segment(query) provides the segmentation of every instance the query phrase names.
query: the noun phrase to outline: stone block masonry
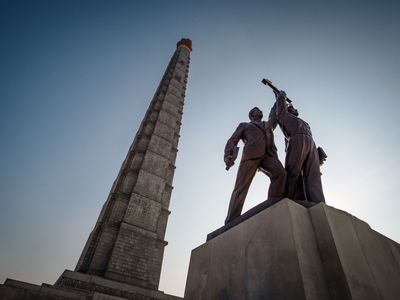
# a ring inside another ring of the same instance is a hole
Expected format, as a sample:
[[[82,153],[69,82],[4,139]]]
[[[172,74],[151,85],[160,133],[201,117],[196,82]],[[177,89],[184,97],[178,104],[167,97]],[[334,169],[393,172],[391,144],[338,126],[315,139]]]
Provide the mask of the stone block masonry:
[[[0,300],[29,299],[53,300],[76,299],[87,300],[91,299],[112,300],[126,299],[139,300],[176,300],[181,298],[165,294],[158,290],[164,247],[168,244],[164,239],[169,213],[169,207],[179,138],[192,44],[189,39],[182,39],[177,43],[177,47],[170,61],[123,163],[99,216],[95,226],[88,239],[76,267],[75,271],[65,271],[54,285],[44,284],[38,286],[9,279],[0,287]]]
[[[156,290],[158,286],[165,243],[164,238],[169,213],[168,209],[170,201],[177,149],[178,145],[190,57],[190,48],[187,41],[182,41],[178,46],[168,66],[126,157],[108,198],[92,233],[88,240],[77,266],[76,271],[88,274],[98,275],[110,279]]]

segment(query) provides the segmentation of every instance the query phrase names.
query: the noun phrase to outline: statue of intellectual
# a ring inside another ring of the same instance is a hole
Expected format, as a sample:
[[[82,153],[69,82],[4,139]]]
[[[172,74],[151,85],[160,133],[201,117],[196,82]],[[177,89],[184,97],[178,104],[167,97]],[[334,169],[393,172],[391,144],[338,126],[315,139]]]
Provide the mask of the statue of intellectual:
[[[325,158],[325,154],[321,148],[317,149],[312,136],[310,127],[307,122],[301,119],[298,112],[291,103],[287,103],[286,93],[282,91],[275,92],[276,98],[276,103],[273,108],[276,106],[276,115],[278,123],[285,137],[287,144],[286,150],[285,167],[287,175],[285,196],[294,200],[304,200],[298,198],[306,198],[306,200],[314,202],[325,202],[321,181],[320,165]]]
[[[271,111],[268,122],[262,121],[263,114],[259,108],[255,107],[249,113],[250,122],[240,123],[236,130],[226,144],[224,159],[228,170],[230,166],[232,166],[237,155],[237,143],[241,140],[245,143],[237,175],[235,186],[231,196],[228,212],[225,222],[225,225],[240,215],[245,199],[252,180],[257,170],[260,170],[268,176],[271,181],[268,192],[268,199],[275,200],[283,199],[286,179],[286,173],[284,168],[278,158],[277,149],[274,142],[273,131],[277,124],[275,109]]]

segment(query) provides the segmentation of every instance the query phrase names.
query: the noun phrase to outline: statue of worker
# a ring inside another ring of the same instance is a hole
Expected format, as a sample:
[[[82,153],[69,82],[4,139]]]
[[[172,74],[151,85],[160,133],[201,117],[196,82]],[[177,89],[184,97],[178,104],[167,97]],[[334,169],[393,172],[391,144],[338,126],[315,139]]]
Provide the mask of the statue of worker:
[[[244,147],[237,175],[234,189],[231,196],[228,212],[225,222],[225,224],[240,216],[246,196],[252,180],[257,170],[259,170],[266,174],[271,180],[268,192],[268,199],[275,200],[281,200],[284,196],[286,174],[285,170],[278,158],[277,151],[274,141],[273,130],[276,128],[277,122],[276,116],[274,108],[271,112],[268,121],[262,121],[263,113],[259,108],[255,107],[249,111],[250,122],[240,123],[236,130],[226,144],[224,159],[228,170],[230,166],[232,166],[237,155],[237,144],[241,139],[244,143]]]
[[[313,139],[309,124],[300,118],[298,112],[291,103],[287,103],[286,98],[286,93],[282,91],[275,93],[276,97],[276,109],[276,115],[278,123],[285,137],[287,143],[286,148],[285,168],[287,176],[286,180],[285,197],[295,200],[305,200],[300,198],[306,198],[306,200],[314,202],[325,202],[321,181],[320,164],[322,164],[326,156],[322,149],[317,149]]]

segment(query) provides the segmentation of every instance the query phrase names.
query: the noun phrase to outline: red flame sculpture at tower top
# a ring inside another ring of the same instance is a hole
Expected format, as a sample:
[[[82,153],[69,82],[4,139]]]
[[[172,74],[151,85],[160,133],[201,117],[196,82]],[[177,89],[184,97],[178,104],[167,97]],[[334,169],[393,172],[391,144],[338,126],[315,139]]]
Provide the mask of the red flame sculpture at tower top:
[[[191,52],[192,50],[192,42],[191,40],[186,38],[182,38],[178,43],[177,41],[177,47],[182,46],[187,47]]]

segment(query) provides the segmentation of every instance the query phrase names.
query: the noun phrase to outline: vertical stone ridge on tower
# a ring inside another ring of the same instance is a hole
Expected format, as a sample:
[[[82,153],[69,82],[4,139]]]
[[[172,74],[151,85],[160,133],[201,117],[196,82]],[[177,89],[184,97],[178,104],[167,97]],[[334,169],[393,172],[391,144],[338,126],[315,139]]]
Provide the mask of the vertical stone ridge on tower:
[[[163,76],[115,181],[94,228],[87,241],[75,270],[79,272],[101,276],[113,280],[151,289],[158,289],[164,247],[168,244],[164,240],[168,216],[170,214],[169,207],[180,130],[192,43],[189,39],[183,39],[177,43],[177,48],[171,59]]]

